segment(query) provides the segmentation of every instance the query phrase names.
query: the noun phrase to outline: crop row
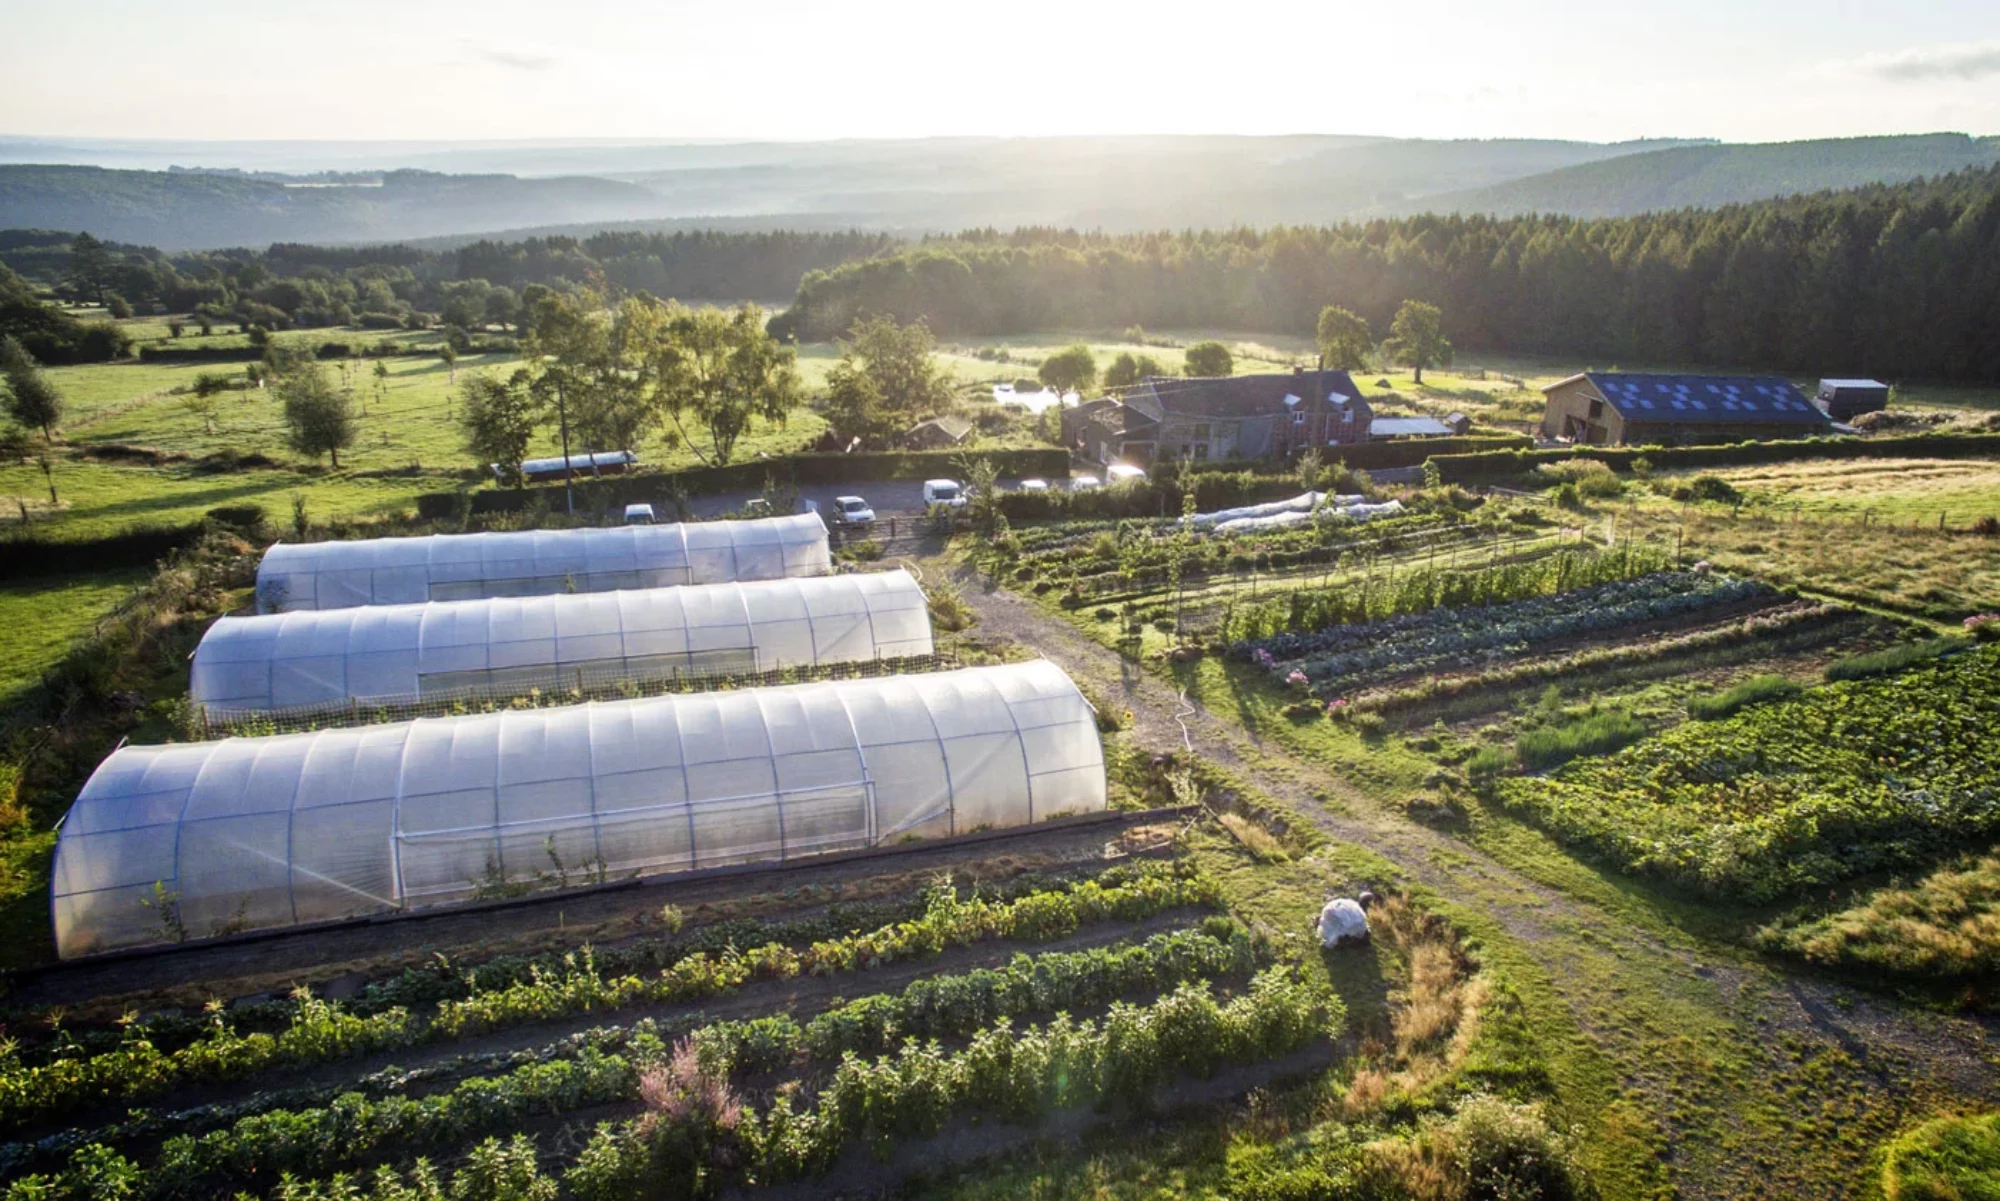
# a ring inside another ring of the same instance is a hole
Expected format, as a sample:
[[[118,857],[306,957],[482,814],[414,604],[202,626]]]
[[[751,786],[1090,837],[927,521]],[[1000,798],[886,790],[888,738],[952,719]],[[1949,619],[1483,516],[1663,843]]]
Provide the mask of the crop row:
[[[1840,605],[1804,603],[1754,615],[1723,625],[1640,643],[1626,643],[1597,647],[1563,656],[1497,664],[1468,675],[1429,675],[1408,686],[1373,690],[1350,698],[1354,712],[1391,712],[1414,706],[1438,703],[1490,689],[1507,688],[1546,681],[1581,672],[1618,668],[1737,644],[1787,636],[1819,626],[1851,612]]]
[[[597,967],[615,975],[663,970],[692,955],[775,942],[801,946],[919,916],[928,908],[929,889],[888,899],[833,902],[817,913],[776,919],[734,918],[627,942],[597,951]],[[526,954],[502,954],[469,965],[438,955],[432,962],[370,984],[359,996],[342,1003],[344,1013],[367,1017],[400,1007],[413,1010],[531,979],[538,968],[545,973],[562,970],[564,951],[548,951]],[[23,1040],[18,1054],[23,1063],[77,1057],[115,1048],[138,1031],[157,1046],[172,1047],[213,1036],[219,1022],[245,1034],[260,1031],[277,1034],[298,1021],[302,1001],[293,998],[232,1007],[222,1019],[213,1012],[156,1015],[109,1032],[81,1031],[57,1024],[54,1036],[37,1046]],[[1013,900],[1036,892],[1066,890],[1073,881],[1032,873],[1006,881],[980,884],[975,893],[990,900]],[[1123,883],[1136,869],[1117,865],[1096,876],[1105,885]],[[813,889],[804,889],[795,899],[809,905],[815,898]]]
[[[150,1170],[99,1144],[81,1149],[63,1173],[23,1177],[10,1186],[4,1201],[116,1196],[142,1201],[208,1196],[219,1179],[279,1181],[281,1198],[359,1197],[353,1178],[338,1174],[323,1185],[299,1185],[290,1170],[414,1153],[462,1140],[468,1131],[642,1094],[651,1112],[638,1121],[603,1123],[563,1182],[575,1196],[594,1199],[680,1193],[713,1166],[713,1143],[726,1138],[745,1184],[822,1174],[855,1140],[883,1146],[896,1139],[929,1136],[960,1113],[1027,1121],[1060,1109],[1116,1101],[1142,1105],[1174,1077],[1276,1057],[1336,1032],[1344,1012],[1337,997],[1280,967],[1258,974],[1241,996],[1220,1003],[1206,986],[1188,982],[1144,1007],[1115,1002],[1101,1022],[1057,1017],[1045,1026],[1015,1030],[1004,1020],[978,1030],[961,1052],[911,1040],[896,1053],[871,1060],[848,1052],[804,1109],[795,1108],[789,1087],[762,1113],[737,1098],[726,1081],[704,1070],[693,1041],[645,1048],[649,1062],[596,1052],[496,1081],[469,1081],[448,1095],[420,1100],[350,1098],[314,1114],[267,1114],[219,1137],[170,1140]],[[516,1197],[554,1195],[550,1182]],[[107,1176],[123,1182],[117,1193],[102,1191]],[[467,1195],[454,1183],[436,1197]]]
[[[1787,701],[1757,706],[1724,720],[1679,726],[1611,758],[1574,762],[1547,778],[1503,780],[1499,796],[1566,841],[1591,847],[1627,868],[1731,899],[1766,902],[1864,874],[1915,867],[2000,830],[2000,761],[1992,753],[1992,731],[2000,726],[2000,647],[1981,647],[1891,677],[1826,684]]]
[[[1276,675],[1298,670],[1320,691],[1335,691],[1385,669],[1406,675],[1514,657],[1585,635],[1628,629],[1776,594],[1756,581],[1679,573],[1661,573],[1636,580],[1616,582],[1585,590],[1474,610],[1436,610],[1417,616],[1323,632],[1334,645],[1295,662],[1296,667],[1251,655]]]
[[[364,1018],[345,1013],[337,1003],[314,1000],[302,1005],[292,1025],[277,1034],[239,1034],[224,1025],[218,1010],[212,1035],[174,1051],[162,1051],[140,1032],[112,1052],[29,1065],[0,1056],[0,1125],[11,1126],[58,1116],[89,1104],[140,1100],[187,1083],[241,1079],[276,1067],[299,1066],[404,1046],[448,1041],[509,1026],[643,1004],[688,1002],[731,991],[753,980],[836,974],[929,955],[947,948],[1000,937],[1041,941],[1065,936],[1086,923],[1141,918],[1175,908],[1213,903],[1219,895],[1215,881],[1180,867],[1147,864],[1110,885],[1086,879],[1063,891],[1038,892],[1010,901],[960,898],[949,886],[933,889],[921,916],[873,930],[816,942],[801,950],[780,943],[688,955],[654,975],[612,975],[600,970],[589,947],[553,972],[536,965],[527,979],[490,990],[478,987],[462,998],[443,1001],[427,1021],[399,1007]]]
[[[642,1030],[620,1040],[583,1045],[573,1058],[528,1064],[506,1074],[465,1080],[449,1090],[426,1097],[341,1095],[325,1106],[254,1114],[209,1134],[168,1138],[149,1173],[153,1196],[195,1197],[222,1186],[270,1184],[285,1172],[318,1175],[381,1158],[448,1151],[483,1133],[504,1130],[536,1115],[568,1113],[589,1106],[636,1101],[641,1074],[665,1060],[667,1045],[654,1032]],[[695,1028],[691,1041],[705,1069],[725,1078],[734,1070],[769,1071],[794,1067],[801,1059],[831,1064],[850,1054],[876,1054],[911,1039],[964,1038],[1004,1018],[1100,1005],[1139,990],[1154,992],[1210,978],[1248,979],[1259,958],[1248,932],[1224,918],[1213,933],[1191,930],[1157,935],[1142,944],[1031,957],[1022,954],[1003,967],[916,982],[901,994],[883,994],[837,1005],[800,1026],[788,1016],[716,1023]]]
[[[1371,622],[1438,609],[1494,605],[1565,592],[1617,580],[1631,579],[1667,569],[1672,563],[1657,551],[1628,543],[1612,550],[1571,550],[1526,561],[1481,568],[1422,566],[1378,582],[1368,579],[1363,586],[1297,590],[1280,600],[1239,608],[1230,615],[1223,635],[1234,644],[1253,643],[1291,633],[1322,630],[1334,626]]]

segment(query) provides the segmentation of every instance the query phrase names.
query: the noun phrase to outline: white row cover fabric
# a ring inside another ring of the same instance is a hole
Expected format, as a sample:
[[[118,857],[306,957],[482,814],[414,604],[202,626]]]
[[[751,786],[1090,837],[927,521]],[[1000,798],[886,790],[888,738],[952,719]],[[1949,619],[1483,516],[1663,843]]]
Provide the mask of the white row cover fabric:
[[[898,571],[642,590],[361,607],[220,618],[205,633],[194,655],[189,694],[213,719],[356,702],[401,702],[470,689],[510,693],[620,680],[657,681],[687,674],[740,673],[931,654],[934,648],[924,592],[908,571]]]
[[[1295,512],[1308,513],[1319,507],[1323,500],[1328,500],[1327,494],[1317,491],[1308,491],[1292,498],[1206,513],[1197,513],[1182,518],[1184,523],[1198,529],[1212,527],[1238,520],[1266,517]],[[1330,498],[1330,504],[1345,506],[1361,503],[1366,498],[1358,495],[1336,495]]]
[[[1211,532],[1222,534],[1278,531],[1309,524],[1315,521],[1351,520],[1366,521],[1403,512],[1403,507],[1398,499],[1377,504],[1367,503],[1359,497],[1350,498],[1336,497],[1335,502],[1312,511],[1290,511],[1264,516],[1238,518],[1215,525]]]
[[[119,748],[92,775],[61,826],[51,883],[55,939],[64,958],[160,942],[164,934],[160,903],[173,905],[188,937],[350,918],[469,899],[487,888],[556,872],[628,876],[769,861],[1102,810],[1107,803],[1103,754],[1091,708],[1060,667],[1036,661],[955,671],[663,697],[208,742]]]
[[[259,613],[575,592],[591,592],[811,576],[831,570],[827,528],[816,513],[766,519],[321,542],[272,545],[259,563],[256,604]]]

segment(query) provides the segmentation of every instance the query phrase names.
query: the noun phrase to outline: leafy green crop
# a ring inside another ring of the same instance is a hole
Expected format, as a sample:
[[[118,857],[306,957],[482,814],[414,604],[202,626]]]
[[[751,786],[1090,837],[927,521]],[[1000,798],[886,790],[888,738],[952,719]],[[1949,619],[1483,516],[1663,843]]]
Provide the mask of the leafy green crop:
[[[1501,798],[1569,842],[1592,847],[1628,868],[1713,894],[1762,903],[1870,872],[1908,868],[2000,831],[2000,761],[1992,742],[2000,721],[2000,647],[1983,647],[1890,677],[1825,685],[1794,700],[1758,706],[1723,721],[1682,725],[1611,758],[1573,762],[1549,778],[1509,780],[1499,785]]]

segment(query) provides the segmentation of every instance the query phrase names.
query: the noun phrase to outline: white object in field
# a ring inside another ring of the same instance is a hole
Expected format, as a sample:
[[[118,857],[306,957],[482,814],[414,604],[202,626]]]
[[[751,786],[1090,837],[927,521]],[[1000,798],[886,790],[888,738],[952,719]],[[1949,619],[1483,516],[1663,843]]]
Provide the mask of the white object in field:
[[[1183,522],[1197,528],[1205,528],[1236,520],[1267,517],[1296,512],[1309,513],[1320,505],[1327,495],[1317,491],[1309,491],[1292,498],[1206,513],[1199,513],[1183,518]],[[1335,495],[1330,503],[1343,506],[1361,503],[1364,499],[1361,495],[1344,496]]]
[[[832,569],[827,528],[817,513],[752,520],[274,544],[257,568],[257,608],[259,613],[575,592],[594,592],[821,575]]]
[[[1106,477],[1113,484],[1145,478],[1146,474],[1144,469],[1135,465],[1119,462],[1115,462],[1108,465],[1106,469]]]
[[[653,682],[683,674],[739,673],[927,654],[934,649],[925,595],[907,570],[642,590],[435,602],[220,618],[208,628],[194,654],[189,693],[213,720],[344,703],[407,703],[428,696],[473,690],[517,695],[622,679]]]
[[[656,519],[654,509],[650,503],[636,503],[625,506],[624,513],[624,520],[626,524],[656,524]]]
[[[1212,527],[1212,532],[1222,534],[1276,531],[1309,524],[1316,520],[1348,519],[1363,521],[1404,511],[1400,501],[1392,500],[1378,504],[1365,503],[1360,497],[1336,497],[1330,504],[1313,511],[1296,510],[1259,517],[1244,517],[1222,522]]]
[[[1340,898],[1329,902],[1322,910],[1318,925],[1318,934],[1324,948],[1334,948],[1351,944],[1366,943],[1370,937],[1369,924],[1364,910],[1354,899]]]
[[[57,947],[64,958],[161,942],[156,890],[174,898],[180,923],[193,936],[354,918],[467,900],[550,873],[553,855],[574,878],[599,871],[607,879],[795,858],[1104,810],[1107,782],[1094,713],[1072,681],[1052,662],[1029,663],[492,713],[208,742],[120,747],[96,769],[61,826],[50,887]]]
[[[1060,394],[1046,387],[1036,392],[1021,392],[1016,390],[1010,382],[994,385],[992,395],[997,404],[1022,406],[1036,415],[1049,408],[1058,406],[1073,407],[1079,403],[1079,394],[1073,391]]]

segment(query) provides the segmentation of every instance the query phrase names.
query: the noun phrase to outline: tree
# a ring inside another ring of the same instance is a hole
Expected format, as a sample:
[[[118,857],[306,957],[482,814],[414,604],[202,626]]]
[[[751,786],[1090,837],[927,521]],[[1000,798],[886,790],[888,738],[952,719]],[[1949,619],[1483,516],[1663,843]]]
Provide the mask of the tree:
[[[105,294],[104,304],[111,318],[122,320],[132,318],[134,311],[129,301],[115,292]]]
[[[8,412],[22,427],[41,428],[46,442],[52,440],[52,430],[60,424],[64,407],[62,397],[21,343],[11,337],[0,338],[0,368],[8,387]]]
[[[111,254],[103,242],[86,232],[81,232],[73,239],[70,246],[70,272],[72,284],[81,293],[96,303],[104,303],[106,290],[111,286],[115,265]]]
[[[1191,377],[1225,377],[1233,374],[1233,355],[1225,344],[1214,341],[1205,341],[1189,346],[1185,353],[1185,373]]]
[[[889,317],[858,320],[839,344],[840,360],[829,372],[824,409],[836,434],[849,438],[859,437],[866,443],[880,443],[920,419],[938,414],[951,405],[952,379],[934,360],[935,342],[923,321],[900,325]]]
[[[530,386],[530,373],[522,368],[505,380],[476,373],[461,388],[462,405],[459,420],[466,448],[479,464],[497,464],[504,483],[517,487],[523,484],[521,465],[545,415],[545,405]]]
[[[1350,371],[1365,368],[1373,349],[1373,341],[1365,320],[1345,308],[1329,305],[1322,309],[1318,320],[1316,340],[1322,364],[1325,368]]]
[[[1452,358],[1452,346],[1443,334],[1441,312],[1437,306],[1420,301],[1406,300],[1398,309],[1392,325],[1392,336],[1384,346],[1395,362],[1413,368],[1414,383],[1421,385],[1423,370],[1427,367],[1448,365]]]
[[[762,310],[747,304],[732,312],[711,308],[691,309],[677,305],[664,306],[664,325],[645,348],[647,377],[655,407],[672,423],[678,439],[706,463],[727,464],[736,444],[756,418],[782,424],[802,393],[792,348],[780,345],[766,330]],[[690,421],[708,436],[709,451],[704,453],[687,431]]]
[[[449,338],[439,347],[438,355],[448,369],[448,384],[455,384],[455,368],[458,357],[457,349]]]
[[[1104,372],[1103,382],[1107,388],[1124,388],[1132,386],[1147,378],[1161,376],[1166,374],[1161,364],[1151,355],[1142,354],[1135,356],[1130,352],[1121,352]]]
[[[967,515],[976,528],[986,535],[992,535],[1001,517],[997,466],[989,456],[962,456],[956,461],[967,501]]]
[[[219,397],[229,386],[228,378],[225,374],[205,372],[197,376],[189,392],[182,397],[181,404],[185,410],[203,420],[205,433],[211,435],[215,433],[215,418],[219,410]]]
[[[1041,383],[1059,393],[1074,391],[1081,393],[1090,388],[1098,377],[1094,356],[1087,345],[1078,342],[1046,358],[1037,372]]]
[[[612,310],[599,292],[589,289],[560,293],[544,289],[536,293],[525,352],[538,396],[554,407],[577,443],[588,449],[634,449],[659,416],[648,399],[655,382],[646,370],[651,350],[664,336],[666,307],[649,297],[631,297]]]
[[[305,360],[276,378],[274,390],[283,407],[283,417],[288,433],[288,443],[294,451],[317,458],[323,454],[328,455],[334,468],[339,469],[338,451],[354,444],[356,433],[350,396],[333,386],[325,369],[316,362]]]

